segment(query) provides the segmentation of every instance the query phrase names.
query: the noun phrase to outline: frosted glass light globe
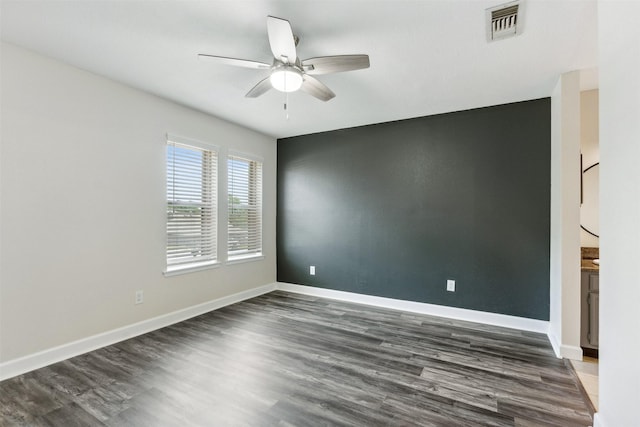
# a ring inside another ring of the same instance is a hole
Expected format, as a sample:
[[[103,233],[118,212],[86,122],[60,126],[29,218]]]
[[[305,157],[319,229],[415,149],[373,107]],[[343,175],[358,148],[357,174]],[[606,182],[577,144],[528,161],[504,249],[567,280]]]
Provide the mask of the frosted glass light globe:
[[[302,73],[298,69],[291,67],[283,67],[272,72],[270,79],[271,85],[277,90],[283,92],[293,92],[299,90],[303,81]]]

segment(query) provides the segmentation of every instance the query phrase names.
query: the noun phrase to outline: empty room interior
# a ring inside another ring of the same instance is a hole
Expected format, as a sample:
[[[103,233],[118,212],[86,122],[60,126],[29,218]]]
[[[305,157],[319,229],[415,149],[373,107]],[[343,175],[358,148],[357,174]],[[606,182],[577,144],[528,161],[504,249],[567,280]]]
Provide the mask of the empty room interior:
[[[547,426],[631,427],[640,425],[640,310],[639,236],[640,232],[640,2],[620,0],[292,1],[161,1],[0,0],[0,426]]]

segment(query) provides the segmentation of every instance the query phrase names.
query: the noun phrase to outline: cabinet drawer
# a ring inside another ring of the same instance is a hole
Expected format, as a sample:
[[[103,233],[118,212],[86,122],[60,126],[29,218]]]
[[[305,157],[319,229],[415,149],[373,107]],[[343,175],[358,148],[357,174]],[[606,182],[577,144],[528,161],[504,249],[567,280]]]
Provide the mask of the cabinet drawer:
[[[589,291],[599,291],[599,274],[595,274],[591,273],[589,276]]]

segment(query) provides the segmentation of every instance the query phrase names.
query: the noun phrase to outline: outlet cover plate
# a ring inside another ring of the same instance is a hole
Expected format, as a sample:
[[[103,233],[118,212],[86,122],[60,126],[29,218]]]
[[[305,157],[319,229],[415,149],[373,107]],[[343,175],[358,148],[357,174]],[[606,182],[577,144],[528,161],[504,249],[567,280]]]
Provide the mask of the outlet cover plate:
[[[447,291],[451,292],[455,292],[455,280],[449,280],[451,279],[447,280]]]

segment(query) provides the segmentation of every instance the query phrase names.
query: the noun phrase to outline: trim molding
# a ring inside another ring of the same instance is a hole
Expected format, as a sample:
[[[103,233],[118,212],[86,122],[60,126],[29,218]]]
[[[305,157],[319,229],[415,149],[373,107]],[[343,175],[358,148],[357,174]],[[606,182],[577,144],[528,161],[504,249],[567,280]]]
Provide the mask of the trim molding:
[[[0,381],[76,356],[137,336],[162,328],[229,305],[274,291],[277,287],[275,283],[261,286],[172,312],[119,328],[48,349],[16,359],[0,363]]]
[[[548,334],[550,322],[539,320],[459,308],[381,297],[307,286],[278,282],[276,288],[280,290],[309,295],[369,305],[412,312],[480,323]]]
[[[573,360],[582,360],[583,356],[583,351],[581,347],[562,344],[559,341],[556,335],[552,333],[551,328],[547,334],[550,342],[555,353],[558,358],[565,358]]]
[[[583,357],[583,352],[581,347],[566,345],[560,345],[560,355],[559,357],[573,360],[577,360],[581,361]]]
[[[553,334],[551,328],[549,328],[549,330],[547,334],[548,337],[555,354],[557,358],[562,358],[560,346],[559,342],[555,334]]]
[[[606,425],[598,412],[597,411],[594,415],[593,422],[594,420],[593,427],[606,427]]]

